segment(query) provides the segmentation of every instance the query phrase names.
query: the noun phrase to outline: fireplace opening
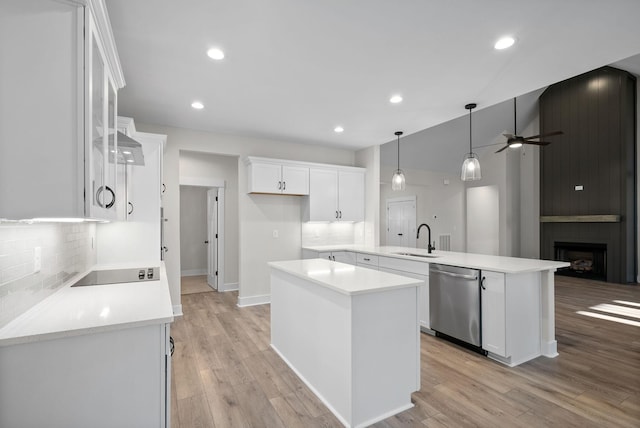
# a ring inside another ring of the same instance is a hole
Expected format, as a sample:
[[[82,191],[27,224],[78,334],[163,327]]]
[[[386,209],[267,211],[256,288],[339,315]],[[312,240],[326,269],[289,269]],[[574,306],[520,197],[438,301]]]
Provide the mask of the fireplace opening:
[[[555,254],[555,260],[560,261],[569,262],[570,266],[557,271],[558,274],[606,281],[607,277],[606,255],[607,249],[607,244],[589,243],[555,242],[554,246]]]

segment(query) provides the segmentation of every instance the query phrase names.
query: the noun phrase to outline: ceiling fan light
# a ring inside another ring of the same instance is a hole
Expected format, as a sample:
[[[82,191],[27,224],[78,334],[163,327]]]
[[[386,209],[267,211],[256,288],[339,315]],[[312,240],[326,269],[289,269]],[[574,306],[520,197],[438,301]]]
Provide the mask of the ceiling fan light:
[[[474,153],[468,153],[462,165],[461,174],[461,179],[464,181],[475,181],[481,179],[481,170],[479,161],[477,155]]]
[[[392,190],[394,191],[398,191],[405,190],[406,186],[406,182],[404,174],[401,169],[399,169],[394,172],[392,179]]]
[[[518,148],[522,147],[523,144],[522,143],[518,141],[519,142],[514,142],[509,144],[509,147],[512,148]]]

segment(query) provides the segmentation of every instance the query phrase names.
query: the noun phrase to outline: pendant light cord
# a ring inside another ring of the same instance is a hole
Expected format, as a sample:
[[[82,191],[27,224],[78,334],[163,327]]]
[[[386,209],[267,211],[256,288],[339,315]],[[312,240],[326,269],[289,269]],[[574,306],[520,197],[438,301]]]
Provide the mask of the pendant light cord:
[[[397,168],[398,172],[400,170],[399,163],[400,152],[399,145],[399,140],[400,136],[404,133],[401,131],[396,131],[395,134],[397,137]]]
[[[472,108],[469,109],[470,119],[469,117],[470,122],[469,133],[470,149],[469,153],[471,154],[473,153],[472,150]]]
[[[399,158],[400,154],[399,145],[399,135],[397,138],[397,170],[399,170]]]

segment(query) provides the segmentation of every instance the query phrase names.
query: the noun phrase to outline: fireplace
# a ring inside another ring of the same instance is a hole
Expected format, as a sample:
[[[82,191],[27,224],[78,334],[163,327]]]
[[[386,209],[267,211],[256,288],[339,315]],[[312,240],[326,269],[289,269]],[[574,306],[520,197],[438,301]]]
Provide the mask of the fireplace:
[[[569,267],[558,270],[558,274],[607,281],[607,244],[591,243],[563,242],[554,242],[555,260],[569,262]]]

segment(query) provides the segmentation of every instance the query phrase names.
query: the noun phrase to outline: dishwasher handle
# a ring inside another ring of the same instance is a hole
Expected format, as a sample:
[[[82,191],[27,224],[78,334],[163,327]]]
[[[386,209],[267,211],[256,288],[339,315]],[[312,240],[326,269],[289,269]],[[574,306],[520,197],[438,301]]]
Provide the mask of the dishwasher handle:
[[[432,273],[440,274],[445,275],[452,277],[459,278],[467,280],[476,280],[479,278],[475,275],[468,275],[455,273],[446,271],[440,271],[442,270],[438,271],[432,271]]]

